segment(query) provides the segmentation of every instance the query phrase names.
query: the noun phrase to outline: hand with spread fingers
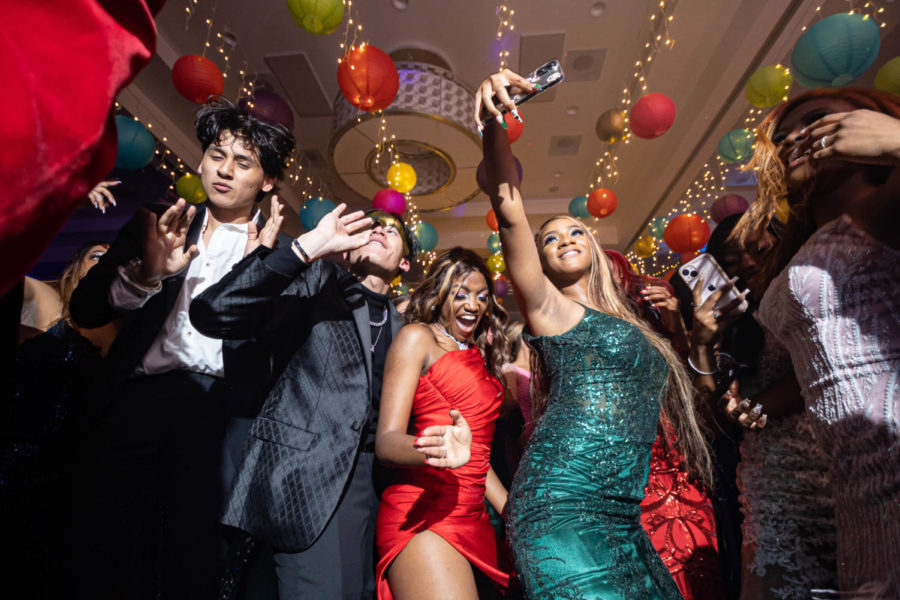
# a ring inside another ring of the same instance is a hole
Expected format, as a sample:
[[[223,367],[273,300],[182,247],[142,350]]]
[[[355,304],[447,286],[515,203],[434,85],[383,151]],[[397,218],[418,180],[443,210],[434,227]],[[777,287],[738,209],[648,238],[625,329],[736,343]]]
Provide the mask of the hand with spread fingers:
[[[734,380],[720,400],[720,407],[723,413],[731,420],[752,431],[757,431],[763,428],[767,421],[767,415],[762,412],[763,408],[761,404],[753,404],[750,399],[742,397],[739,392],[739,385],[737,380]]]
[[[199,254],[196,244],[186,247],[188,229],[194,217],[196,210],[193,205],[185,210],[187,202],[181,198],[158,217],[154,212],[143,210],[144,220],[143,255],[140,268],[137,275],[138,283],[147,287],[155,287],[161,280],[176,274],[183,270]]]
[[[248,229],[248,239],[245,251],[245,256],[251,253],[259,246],[273,247],[277,238],[277,235],[281,228],[284,218],[281,213],[283,206],[278,200],[278,196],[274,195],[271,199],[271,208],[270,215],[264,227],[260,230],[255,222],[250,223]]]
[[[372,232],[369,227],[373,222],[371,218],[366,216],[363,210],[343,214],[347,207],[346,203],[341,203],[332,211],[324,215],[314,229],[302,235],[295,242],[295,246],[299,244],[310,260],[354,250],[363,246],[369,242]]]
[[[718,338],[721,332],[737,319],[742,313],[739,308],[746,296],[746,292],[738,294],[737,298],[722,308],[716,308],[716,304],[722,296],[733,289],[737,278],[731,279],[728,283],[712,293],[705,301],[701,302],[701,293],[705,284],[702,275],[698,280],[693,290],[694,314],[693,324],[691,334],[693,344],[706,346],[714,343]]]
[[[682,319],[677,298],[665,287],[651,285],[641,291],[641,297],[659,311],[661,320],[664,327],[671,332],[674,332],[676,328],[683,325]]]
[[[415,449],[426,456],[425,463],[431,466],[454,469],[464,466],[469,461],[472,442],[472,433],[468,424],[457,409],[451,409],[449,413],[453,424],[442,426],[432,426],[425,429],[415,442]]]
[[[900,120],[884,113],[862,109],[847,112],[831,113],[810,124],[800,133],[806,137],[805,143],[812,152],[811,156],[814,161],[841,160],[873,164],[900,165]]]
[[[521,121],[518,111],[510,95],[522,92],[532,92],[535,88],[528,80],[508,69],[505,69],[490,76],[481,84],[475,94],[475,105],[474,120],[479,133],[483,130],[482,120],[494,116],[502,125],[503,119],[501,111],[497,107],[494,99],[507,108],[517,120]]]
[[[93,206],[104,214],[109,206],[116,206],[116,202],[114,196],[109,188],[119,185],[122,181],[100,181],[88,194],[88,198]]]

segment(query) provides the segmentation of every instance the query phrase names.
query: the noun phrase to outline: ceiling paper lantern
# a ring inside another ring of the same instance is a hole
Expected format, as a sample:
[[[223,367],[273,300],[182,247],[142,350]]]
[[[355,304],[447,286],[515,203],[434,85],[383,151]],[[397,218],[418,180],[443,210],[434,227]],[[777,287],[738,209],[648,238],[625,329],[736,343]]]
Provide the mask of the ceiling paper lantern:
[[[261,89],[254,91],[251,97],[242,98],[239,103],[239,107],[257,118],[267,122],[284,126],[289,132],[293,132],[294,126],[294,115],[290,106],[286,101],[276,94],[267,90]]]
[[[826,17],[808,28],[806,32],[799,38],[791,54],[791,66],[795,79],[807,88],[838,87],[846,85],[859,77],[874,63],[880,48],[879,28],[875,21],[867,16],[859,14],[842,13]]]
[[[486,222],[490,230],[495,232],[499,232],[499,224],[495,213],[493,209],[490,209],[486,216]]]
[[[373,208],[400,215],[404,214],[406,210],[406,201],[404,195],[393,189],[388,188],[380,190],[374,195],[372,204]]]
[[[489,237],[487,243],[487,248],[491,254],[495,254],[501,251],[502,248],[499,233],[495,231]]]
[[[582,195],[572,199],[569,204],[568,211],[571,216],[578,218],[587,218],[591,216],[587,208],[588,196]]]
[[[665,229],[669,222],[667,217],[662,216],[652,219],[648,225],[648,228],[650,235],[657,239],[663,239]]]
[[[115,115],[115,121],[117,132],[117,140],[118,146],[115,167],[117,168],[134,170],[143,168],[152,161],[155,151],[155,140],[151,133],[139,122],[132,118],[122,115]]]
[[[310,33],[320,35],[326,35],[332,33],[341,23],[344,17],[344,4],[342,0],[287,0],[288,9],[293,19],[301,28]]]
[[[325,198],[319,197],[314,197],[305,202],[299,213],[301,223],[306,230],[310,231],[317,226],[322,217],[335,209],[336,205],[331,201]]]
[[[175,190],[179,197],[185,199],[188,203],[195,204],[201,204],[206,201],[207,197],[202,185],[200,177],[190,174],[185,174],[176,181],[175,186]]]
[[[185,55],[178,59],[172,67],[172,80],[177,91],[187,99],[198,104],[204,104],[221,96],[224,90],[224,77],[221,71],[211,60],[199,55]]]
[[[340,60],[337,73],[339,86],[344,96],[350,104],[366,112],[377,112],[390,106],[397,94],[399,87],[399,77],[395,64],[388,54],[372,45],[364,44],[350,49]]]
[[[388,169],[387,178],[388,186],[402,194],[408,193],[416,186],[417,177],[414,168],[407,163],[398,162],[394,164]]]
[[[680,254],[680,261],[682,265],[692,260],[700,254],[700,250]]]
[[[505,127],[510,143],[513,143],[519,139],[524,129],[524,118],[520,109],[519,111],[519,115],[523,120],[523,122],[519,122],[511,113],[504,113],[504,121]]]
[[[604,218],[608,217],[616,210],[618,202],[617,198],[614,192],[606,188],[598,188],[589,195],[586,207],[589,213],[596,218]]]
[[[510,284],[508,279],[504,275],[499,275],[494,281],[494,290],[495,296],[499,298],[503,298],[507,296],[510,290]]]
[[[610,144],[616,143],[624,138],[628,123],[625,111],[617,109],[610,109],[601,114],[597,121],[595,128],[596,134],[602,142]]]
[[[664,240],[671,251],[681,254],[697,251],[707,243],[710,235],[710,228],[706,221],[700,216],[693,214],[685,214],[673,218],[668,225],[664,233]]]
[[[748,208],[749,204],[745,198],[737,194],[726,194],[716,199],[710,207],[710,216],[715,223],[720,223],[729,216],[745,212]]]
[[[411,289],[406,283],[402,283],[393,288],[395,292],[398,297],[407,296],[411,293]]]
[[[722,161],[729,164],[742,164],[748,162],[753,155],[755,142],[755,136],[753,132],[745,128],[728,131],[720,140],[718,144],[718,154]]]
[[[634,251],[637,256],[641,258],[647,258],[651,256],[656,252],[657,246],[656,240],[651,236],[642,236],[637,239],[634,244]]]
[[[745,87],[745,96],[750,103],[759,108],[765,108],[774,106],[787,99],[793,80],[789,70],[781,65],[763,66],[751,75]]]
[[[500,273],[506,269],[505,260],[503,254],[494,254],[487,259],[486,264],[489,270],[493,273]]]
[[[476,182],[480,190],[489,196],[486,169],[483,159],[476,169]],[[523,169],[521,163],[517,158],[513,157],[516,166],[520,187],[523,177]]]
[[[886,63],[877,71],[874,83],[874,88],[900,96],[900,57],[895,57]]]
[[[438,239],[438,233],[434,226],[429,223],[423,221],[416,224],[415,235],[418,240],[421,253],[422,252],[430,252],[436,247]]]
[[[646,139],[652,139],[663,135],[674,123],[676,112],[675,103],[667,96],[660,93],[651,93],[639,99],[631,109],[629,120],[630,127],[635,136]]]

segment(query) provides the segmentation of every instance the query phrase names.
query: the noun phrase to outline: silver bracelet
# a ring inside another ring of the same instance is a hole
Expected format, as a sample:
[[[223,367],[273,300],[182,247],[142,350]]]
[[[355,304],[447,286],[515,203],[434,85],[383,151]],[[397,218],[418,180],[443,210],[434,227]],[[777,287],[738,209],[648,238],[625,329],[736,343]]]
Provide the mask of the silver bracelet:
[[[690,369],[694,372],[699,375],[706,376],[711,376],[716,374],[717,372],[716,370],[709,372],[703,371],[696,367],[693,363],[689,355],[687,358],[687,363]]]

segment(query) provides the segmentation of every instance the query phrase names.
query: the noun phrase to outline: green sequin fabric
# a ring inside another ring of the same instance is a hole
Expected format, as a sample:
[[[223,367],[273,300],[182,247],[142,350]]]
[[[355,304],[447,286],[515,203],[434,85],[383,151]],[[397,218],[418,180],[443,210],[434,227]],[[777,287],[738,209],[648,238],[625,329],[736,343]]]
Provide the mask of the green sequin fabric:
[[[651,447],[655,438],[667,368],[664,359],[636,327],[617,318],[587,308],[584,317],[574,328],[559,336],[531,338],[531,343],[541,354],[551,386],[546,412],[541,416],[512,484],[507,509],[508,532],[519,576],[530,599],[602,599],[606,600],[681,599],[678,589],[640,524],[640,504],[648,478]]]

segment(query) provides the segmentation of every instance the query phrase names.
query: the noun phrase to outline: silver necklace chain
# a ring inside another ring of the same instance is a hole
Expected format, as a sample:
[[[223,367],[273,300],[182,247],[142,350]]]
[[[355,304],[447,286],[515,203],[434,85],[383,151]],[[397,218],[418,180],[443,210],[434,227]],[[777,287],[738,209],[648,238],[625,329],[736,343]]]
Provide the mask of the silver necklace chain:
[[[459,350],[465,350],[469,349],[470,345],[468,342],[461,342],[459,341],[442,327],[439,323],[435,322],[434,324],[437,329],[444,335],[454,342],[457,346]]]
[[[369,323],[371,327],[379,327],[383,326],[387,322],[388,316],[388,310],[385,306],[382,320],[379,322],[374,322],[369,319]]]
[[[370,327],[378,327],[378,332],[375,339],[373,343],[370,347],[370,352],[374,354],[377,344],[380,339],[383,329],[383,327],[386,323],[388,319],[388,310],[385,306],[383,317],[381,321],[377,323],[369,320]]]

